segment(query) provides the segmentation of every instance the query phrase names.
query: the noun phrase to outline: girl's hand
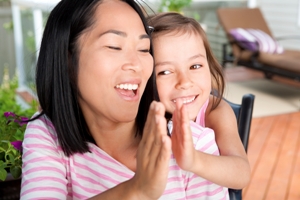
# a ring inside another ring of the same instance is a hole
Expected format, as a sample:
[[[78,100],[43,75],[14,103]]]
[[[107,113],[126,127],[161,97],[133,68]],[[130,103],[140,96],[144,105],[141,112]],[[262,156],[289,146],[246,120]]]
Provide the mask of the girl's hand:
[[[133,186],[137,189],[140,199],[158,199],[163,193],[165,189],[167,181],[169,169],[169,162],[171,155],[171,142],[169,136],[167,136],[167,126],[165,116],[164,118],[165,109],[162,103],[156,102],[152,102],[148,115],[141,142],[140,142],[137,154],[137,168],[136,173],[132,180],[133,182]]]
[[[179,98],[176,102],[176,108],[173,114],[172,120],[173,122],[173,127],[171,136],[172,146],[172,150],[177,163],[182,169],[188,171],[192,171],[193,166],[194,168],[194,163],[196,155],[196,151],[194,147],[193,141],[192,134],[190,127],[189,117],[187,111],[185,107],[180,99]]]

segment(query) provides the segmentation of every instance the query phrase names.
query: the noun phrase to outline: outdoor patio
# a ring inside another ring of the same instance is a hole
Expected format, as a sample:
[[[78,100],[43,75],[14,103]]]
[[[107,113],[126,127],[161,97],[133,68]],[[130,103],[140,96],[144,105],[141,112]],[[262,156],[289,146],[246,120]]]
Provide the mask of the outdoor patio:
[[[243,200],[300,200],[300,189],[299,191],[300,180],[300,125],[299,121],[300,117],[300,106],[298,111],[287,113],[253,118],[251,127],[248,150],[248,156],[252,172],[250,184],[243,191]],[[245,80],[249,81],[263,78],[263,75],[259,72],[241,67],[242,68],[236,67],[225,70],[225,74],[227,81],[232,83],[235,82],[238,84]],[[300,94],[300,82],[296,82],[278,77],[274,77],[274,80],[289,87],[298,88]],[[258,103],[257,98],[254,103]]]

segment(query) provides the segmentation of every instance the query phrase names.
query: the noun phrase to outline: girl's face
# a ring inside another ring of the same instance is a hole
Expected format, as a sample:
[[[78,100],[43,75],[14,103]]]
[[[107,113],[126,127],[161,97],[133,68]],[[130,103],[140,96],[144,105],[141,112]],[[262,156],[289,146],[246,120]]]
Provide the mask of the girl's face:
[[[150,41],[149,37],[146,33],[142,22],[139,16],[134,9],[129,6],[128,4],[118,0],[104,0],[98,7],[95,14],[95,24],[80,37],[79,42],[79,63],[78,86],[80,92],[79,97],[79,102],[84,115],[87,121],[92,120],[97,120],[105,123],[134,122],[138,109],[139,103],[147,82],[153,70],[153,58],[149,52],[150,46]]]
[[[211,76],[210,71],[202,38],[199,34],[179,33],[178,34],[170,33],[171,34],[159,35],[153,39],[153,43],[155,63],[156,78],[159,96],[161,101],[165,106],[168,112],[173,113],[175,109],[175,103],[177,99],[181,99],[188,108],[189,116],[191,120],[195,120],[196,117],[201,107],[209,97],[211,89]]]

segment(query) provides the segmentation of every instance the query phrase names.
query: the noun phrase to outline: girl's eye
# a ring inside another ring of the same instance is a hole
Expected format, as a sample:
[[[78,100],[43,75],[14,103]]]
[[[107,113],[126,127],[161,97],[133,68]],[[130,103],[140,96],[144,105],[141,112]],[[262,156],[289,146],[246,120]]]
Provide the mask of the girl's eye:
[[[121,48],[120,47],[108,46],[109,49],[116,50],[121,50]]]
[[[168,70],[164,70],[166,71],[162,71],[157,74],[159,75],[167,75],[172,73]]]
[[[202,67],[200,64],[195,64],[197,65],[193,65],[189,68],[192,69],[198,69]]]

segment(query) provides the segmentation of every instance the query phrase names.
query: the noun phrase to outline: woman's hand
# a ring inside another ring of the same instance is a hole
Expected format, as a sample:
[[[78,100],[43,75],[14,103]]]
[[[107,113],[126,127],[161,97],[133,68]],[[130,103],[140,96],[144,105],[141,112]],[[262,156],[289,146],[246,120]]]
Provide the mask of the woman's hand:
[[[171,138],[172,144],[172,150],[177,163],[181,169],[188,171],[192,171],[193,166],[194,168],[194,163],[196,155],[196,151],[194,147],[193,141],[192,134],[190,127],[189,117],[187,111],[185,107],[180,99],[179,98],[176,102],[176,108],[173,114],[172,120],[173,122],[173,126]]]
[[[137,154],[137,168],[136,173],[132,180],[133,182],[133,186],[137,189],[140,199],[158,199],[163,193],[166,187],[169,169],[169,162],[171,155],[171,142],[169,137],[167,134],[167,126],[165,116],[164,118],[165,109],[162,103],[156,102],[152,102],[148,115],[141,142],[140,142]]]

